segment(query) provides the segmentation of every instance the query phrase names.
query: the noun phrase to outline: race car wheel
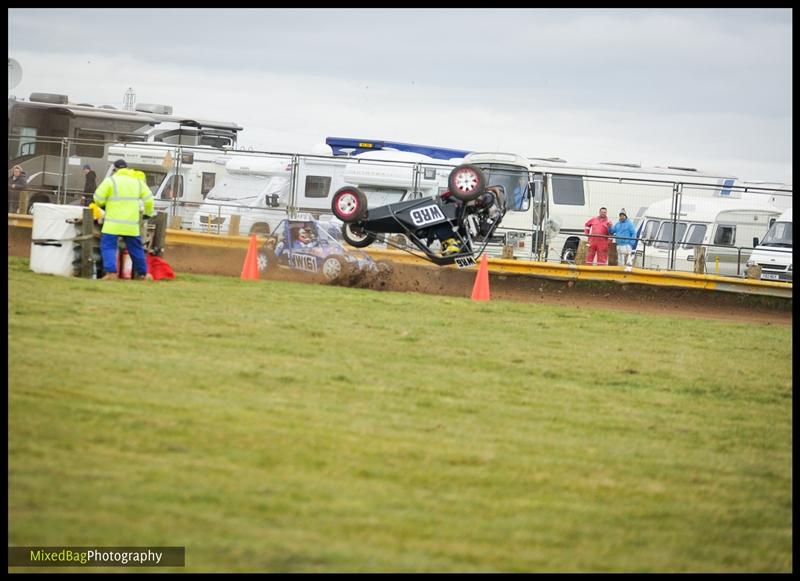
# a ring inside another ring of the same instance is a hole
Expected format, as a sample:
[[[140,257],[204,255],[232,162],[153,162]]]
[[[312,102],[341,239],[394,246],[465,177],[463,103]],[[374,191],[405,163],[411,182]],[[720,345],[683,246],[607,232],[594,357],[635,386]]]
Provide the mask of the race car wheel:
[[[327,282],[333,282],[341,278],[347,271],[346,264],[346,260],[340,256],[334,255],[326,258],[322,263],[321,270],[323,277]]]
[[[461,201],[470,201],[475,199],[483,193],[485,186],[485,177],[481,169],[473,165],[465,164],[457,167],[452,170],[448,179],[448,187],[451,194],[457,199]]]
[[[366,196],[359,190],[353,187],[345,186],[336,191],[332,199],[332,211],[335,216],[343,222],[348,223],[356,222],[366,217],[367,211],[367,203]]]
[[[357,248],[363,248],[368,246],[376,240],[376,235],[373,233],[369,233],[363,230],[363,228],[346,223],[342,228],[342,235],[345,241],[350,245]]]

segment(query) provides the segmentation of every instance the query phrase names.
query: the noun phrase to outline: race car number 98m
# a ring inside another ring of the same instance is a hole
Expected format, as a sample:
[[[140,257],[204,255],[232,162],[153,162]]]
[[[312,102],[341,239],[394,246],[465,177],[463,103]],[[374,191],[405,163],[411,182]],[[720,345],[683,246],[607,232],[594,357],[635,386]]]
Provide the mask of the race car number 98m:
[[[446,220],[445,217],[439,207],[436,204],[410,211],[411,218],[415,226],[422,226]]]

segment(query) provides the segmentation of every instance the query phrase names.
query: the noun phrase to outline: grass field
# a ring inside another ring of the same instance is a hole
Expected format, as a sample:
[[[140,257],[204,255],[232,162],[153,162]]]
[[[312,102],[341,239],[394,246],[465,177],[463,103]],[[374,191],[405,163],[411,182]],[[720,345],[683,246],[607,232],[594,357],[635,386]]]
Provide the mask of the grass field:
[[[792,399],[791,328],[501,302],[476,303],[463,299],[282,282],[185,275],[170,283],[105,282],[34,275],[23,259],[9,258],[9,545],[184,546],[189,571],[792,571]]]

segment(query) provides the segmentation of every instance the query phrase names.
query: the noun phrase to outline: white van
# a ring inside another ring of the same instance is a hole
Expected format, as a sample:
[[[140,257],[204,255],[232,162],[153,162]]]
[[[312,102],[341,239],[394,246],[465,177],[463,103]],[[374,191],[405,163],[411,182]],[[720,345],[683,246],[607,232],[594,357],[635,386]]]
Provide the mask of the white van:
[[[239,157],[229,160],[225,165],[225,171],[218,180],[192,218],[192,231],[220,234],[229,234],[233,215],[239,216],[238,233],[243,234],[268,234],[282,219],[287,217],[287,206],[289,202],[292,166],[289,160],[278,158]]]
[[[769,227],[772,220],[780,216],[781,210],[767,201],[683,196],[675,221],[673,215],[673,201],[671,197],[651,204],[637,223],[639,239],[636,249],[635,266],[663,270],[694,271],[695,254],[699,245],[705,245],[705,273],[732,276],[744,276],[746,263],[753,249],[753,238],[763,236]],[[674,256],[671,263],[673,231],[676,244]]]
[[[785,211],[773,222],[768,231],[752,253],[748,265],[761,265],[761,280],[767,280],[792,282],[793,278],[792,263],[792,208]]]

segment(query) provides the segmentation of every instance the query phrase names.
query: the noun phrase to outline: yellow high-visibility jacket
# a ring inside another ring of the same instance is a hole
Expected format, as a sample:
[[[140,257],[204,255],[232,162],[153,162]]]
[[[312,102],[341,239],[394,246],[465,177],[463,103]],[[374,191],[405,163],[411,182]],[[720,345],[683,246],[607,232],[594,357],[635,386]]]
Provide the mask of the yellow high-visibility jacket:
[[[127,236],[136,236],[140,234],[140,201],[144,204],[143,210],[145,215],[152,215],[154,208],[153,196],[145,180],[145,173],[131,168],[121,168],[112,175],[104,179],[95,191],[93,199],[96,204],[105,210],[102,233]]]

